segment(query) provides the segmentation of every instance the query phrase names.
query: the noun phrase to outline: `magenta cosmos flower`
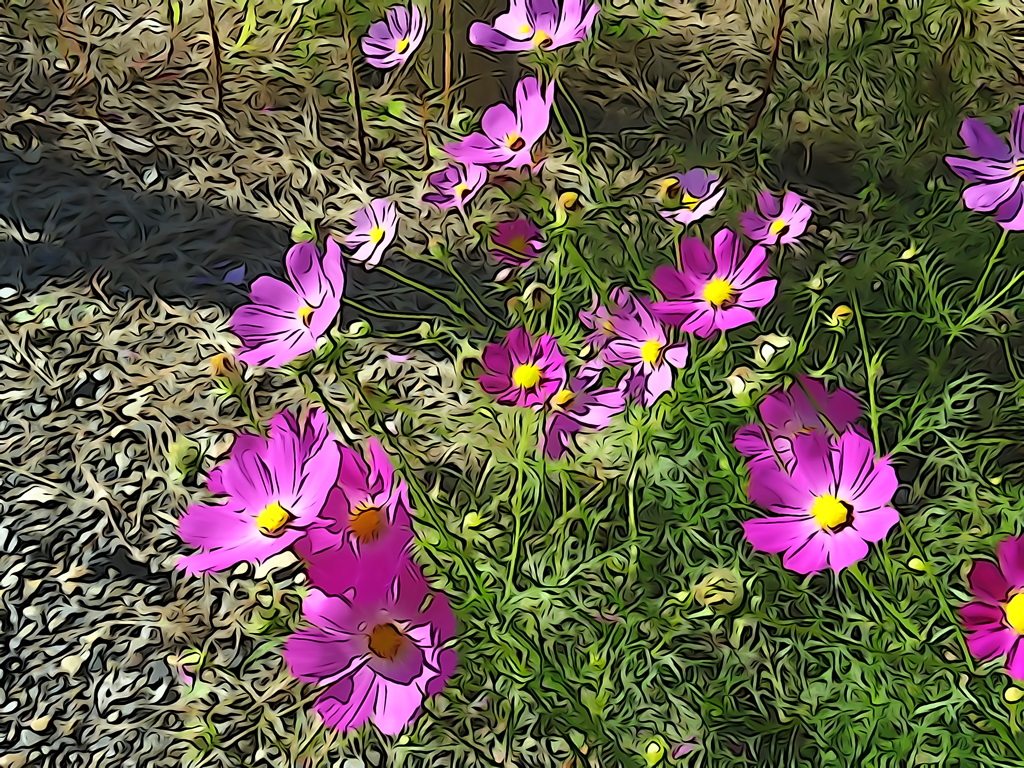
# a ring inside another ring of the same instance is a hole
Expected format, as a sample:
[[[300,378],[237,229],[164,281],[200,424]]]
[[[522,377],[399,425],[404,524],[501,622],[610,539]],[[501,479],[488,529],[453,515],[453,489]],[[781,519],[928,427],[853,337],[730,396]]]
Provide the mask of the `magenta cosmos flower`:
[[[800,573],[814,573],[827,567],[837,572],[866,556],[869,542],[879,542],[898,521],[898,513],[890,504],[897,487],[897,478],[888,458],[876,458],[872,441],[857,432],[849,431],[827,443],[810,437],[799,437],[793,443],[794,460],[788,471],[772,462],[755,462],[750,465],[751,476],[748,495],[755,502],[778,516],[744,522],[745,535],[754,549],[766,552],[785,552],[783,566]]]
[[[633,300],[628,291],[622,288],[613,288],[609,296],[609,305],[602,305],[599,298],[595,293],[589,310],[579,312],[579,317],[582,323],[593,332],[585,336],[585,343],[598,351],[603,350],[616,335],[615,330],[615,318],[621,316],[628,316]]]
[[[393,202],[383,199],[376,199],[356,213],[353,218],[353,230],[346,240],[346,247],[352,251],[347,258],[371,268],[380,263],[386,250],[394,241],[397,235],[398,221],[397,208]]]
[[[529,50],[535,48],[550,50],[582,41],[586,38],[599,11],[599,6],[579,0],[511,0],[508,11],[497,17],[492,26],[482,22],[475,22],[469,29],[469,42],[495,52],[513,52]]]
[[[622,307],[610,319],[613,336],[603,348],[602,357],[608,364],[632,366],[622,383],[625,393],[646,406],[653,404],[660,396],[671,390],[673,382],[672,368],[684,368],[688,355],[687,344],[670,345],[662,323],[655,317],[648,302],[644,299],[631,296],[621,288],[616,297]]]
[[[485,372],[480,375],[479,380],[482,389],[495,397],[499,404],[540,409],[558,392],[563,389],[566,379],[565,359],[554,336],[544,335],[534,342],[526,328],[518,327],[509,332],[500,344],[488,344],[483,351],[481,358]]]
[[[366,442],[366,459],[353,449],[343,446],[337,480],[320,515],[331,524],[312,531],[296,544],[296,551],[307,563],[310,583],[328,594],[340,595],[352,587],[362,594],[372,594],[374,590],[386,591],[398,573],[399,566],[409,557],[413,536],[407,486],[395,473],[390,458],[376,438]]]
[[[544,245],[540,228],[530,220],[522,218],[499,223],[496,227],[491,239],[492,243],[491,255],[498,261],[518,267],[522,267],[533,261],[539,256]]]
[[[792,446],[794,440],[800,435],[816,435],[827,442],[830,434],[840,434],[850,429],[863,413],[862,404],[853,393],[842,388],[830,393],[822,381],[805,376],[798,376],[793,385],[786,389],[771,393],[760,404],[758,410],[763,424],[751,424],[737,431],[734,444],[739,452],[755,461],[766,460],[774,462],[780,459],[784,466],[790,466],[794,458]]]
[[[209,474],[208,489],[214,494],[227,497],[221,503],[192,505],[179,522],[179,534],[185,542],[200,549],[198,553],[181,558],[177,565],[190,574],[223,570],[244,561],[262,561],[292,545],[310,528],[329,524],[321,514],[340,467],[339,445],[329,431],[327,417],[322,410],[312,409],[301,422],[291,413],[281,412],[271,420],[269,436],[241,435],[236,438],[227,461]]]
[[[1024,105],[1016,109],[1012,117],[1009,144],[993,132],[989,126],[979,119],[969,118],[963,121],[960,133],[968,151],[979,159],[947,156],[946,161],[955,172],[970,185],[963,192],[964,203],[970,209],[981,212],[993,212],[997,222],[1007,230],[1024,230],[1024,128]]]
[[[395,735],[415,719],[425,699],[441,692],[457,666],[455,651],[441,647],[455,636],[455,619],[444,595],[432,592],[414,563],[407,560],[402,573],[386,594],[367,595],[354,589],[344,596],[332,596],[313,588],[303,602],[303,616],[312,626],[298,631],[287,641],[283,652],[293,675],[301,681],[329,685],[314,706],[326,726],[342,731],[354,729],[371,720],[383,734]],[[421,607],[429,595],[429,607]]]
[[[420,45],[425,35],[425,21],[422,13],[418,7],[397,6],[388,11],[385,19],[372,24],[360,44],[369,64],[380,69],[390,69],[405,63]]]
[[[444,209],[456,207],[460,209],[484,186],[487,180],[487,172],[484,167],[476,165],[464,165],[457,163],[449,163],[443,170],[430,174],[427,181],[436,191],[425,194],[423,200]]]
[[[659,213],[662,217],[673,220],[681,224],[686,225],[705,217],[712,213],[724,195],[725,190],[720,188],[720,177],[718,173],[701,169],[694,169],[682,174],[675,174],[667,177],[659,182],[659,198],[663,208]]]
[[[444,149],[452,157],[461,163],[513,168],[532,165],[532,153],[534,146],[548,129],[554,93],[554,81],[543,92],[536,77],[526,77],[519,82],[516,88],[516,112],[504,104],[497,104],[487,109],[482,118],[482,132],[474,133],[457,142],[446,145]]]
[[[251,303],[237,309],[231,319],[231,328],[243,343],[238,359],[249,365],[279,367],[314,349],[319,338],[325,333],[339,313],[344,286],[344,269],[338,244],[328,237],[325,254],[322,259],[315,244],[310,242],[296,244],[286,253],[285,261],[288,283],[270,276],[262,276],[254,282],[251,291]]]
[[[624,394],[620,388],[599,388],[598,384],[604,363],[598,362],[585,365],[565,388],[557,392],[548,403],[549,415],[545,422],[541,449],[550,458],[559,459],[569,451],[572,438],[584,429],[599,430],[607,427],[613,416],[623,411],[625,404]]]
[[[781,197],[764,190],[757,196],[756,209],[745,212],[739,218],[745,234],[751,239],[764,245],[787,244],[795,243],[805,231],[812,214],[811,208],[795,193],[786,191]]]
[[[959,609],[967,633],[967,643],[972,653],[983,661],[1005,656],[1007,664],[1007,673],[1016,680],[1024,680],[1024,577],[1024,536],[1004,539],[997,548],[998,565],[985,561],[975,561],[968,578],[975,600]]]
[[[715,235],[713,255],[698,238],[684,238],[680,244],[681,271],[668,266],[659,266],[651,279],[667,300],[655,304],[655,312],[663,319],[701,337],[707,337],[717,330],[726,331],[757,320],[751,310],[765,305],[775,296],[777,281],[769,278],[767,250],[762,246],[755,246],[745,255],[739,239],[731,230],[724,228]]]

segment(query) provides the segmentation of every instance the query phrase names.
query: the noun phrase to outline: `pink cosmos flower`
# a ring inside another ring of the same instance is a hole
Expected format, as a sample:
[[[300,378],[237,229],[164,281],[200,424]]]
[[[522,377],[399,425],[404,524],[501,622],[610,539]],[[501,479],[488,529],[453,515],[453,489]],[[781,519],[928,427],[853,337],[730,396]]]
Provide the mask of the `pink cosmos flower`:
[[[795,193],[786,191],[781,198],[767,191],[763,191],[757,196],[756,209],[742,213],[740,219],[744,232],[749,238],[764,245],[787,244],[795,243],[805,231],[812,214],[811,208]]]
[[[785,552],[783,566],[800,573],[814,573],[827,567],[837,572],[866,556],[868,551],[867,543],[880,541],[899,520],[898,512],[889,506],[897,487],[897,478],[888,458],[876,458],[872,441],[857,432],[849,431],[827,443],[813,438],[799,437],[793,443],[794,460],[788,471],[773,462],[761,461],[750,464],[751,476],[748,495],[755,502],[779,516],[745,521],[743,530],[754,549],[766,552]]]
[[[441,647],[455,636],[455,619],[444,595],[432,592],[420,572],[411,561],[406,561],[402,573],[386,594],[365,595],[354,589],[342,596],[331,596],[313,588],[303,602],[303,616],[312,626],[300,630],[287,640],[283,653],[293,675],[301,681],[328,685],[314,707],[327,727],[347,732],[371,720],[383,734],[396,735],[416,718],[425,699],[441,692],[456,668],[456,651]],[[428,607],[422,607],[428,596],[432,598]]]
[[[325,333],[339,313],[344,286],[344,269],[338,244],[328,237],[325,256],[321,257],[315,244],[311,242],[297,243],[286,254],[285,265],[289,283],[270,276],[262,276],[253,283],[250,296],[252,303],[238,308],[231,318],[231,329],[242,341],[242,350],[237,357],[248,365],[279,367],[314,349],[319,338]]]
[[[392,7],[388,12],[385,19],[371,24],[366,35],[360,43],[369,64],[380,69],[390,69],[405,63],[412,55],[422,42],[425,32],[425,20],[419,8],[414,5],[408,8],[401,6]]]
[[[296,544],[296,553],[307,562],[310,583],[328,594],[341,595],[351,587],[363,595],[387,590],[398,573],[398,568],[410,555],[413,539],[408,489],[404,481],[396,476],[390,458],[376,438],[366,442],[366,459],[353,449],[342,445],[340,468],[335,486],[328,497],[321,515],[331,525],[311,531]]]
[[[601,305],[600,298],[595,294],[589,310],[579,312],[579,318],[584,325],[591,329],[592,333],[587,335],[583,341],[597,351],[603,350],[611,340],[615,338],[615,317],[626,314],[632,305],[633,299],[624,288],[614,288],[610,293],[610,306]]]
[[[227,497],[222,503],[193,505],[179,521],[179,534],[184,541],[201,551],[179,559],[178,566],[190,574],[224,570],[243,561],[262,561],[293,545],[308,529],[329,524],[321,515],[340,465],[339,445],[329,431],[327,415],[321,409],[311,409],[302,423],[290,412],[280,412],[271,420],[269,436],[241,435],[236,438],[227,461],[210,472],[207,486],[212,493]]]
[[[599,6],[580,0],[511,0],[508,11],[495,19],[493,25],[477,22],[470,26],[469,42],[495,52],[513,52],[529,50],[535,48],[550,50],[582,41],[586,38],[599,11]]]
[[[480,375],[479,380],[482,389],[495,397],[499,404],[532,408],[538,411],[558,392],[563,388],[566,380],[565,359],[554,336],[544,335],[534,342],[525,328],[519,327],[509,332],[500,344],[488,344],[483,351],[481,358],[485,372]]]
[[[800,435],[816,435],[827,442],[830,434],[839,434],[854,426],[854,422],[861,417],[864,409],[854,393],[842,388],[830,393],[822,381],[805,376],[798,376],[794,384],[788,388],[771,393],[759,404],[759,414],[764,425],[752,424],[738,430],[733,443],[739,452],[755,461],[764,460],[775,462],[777,456],[787,468],[794,459],[792,442]]]
[[[603,349],[602,358],[611,365],[629,365],[631,369],[623,380],[622,385],[626,394],[646,406],[653,404],[660,396],[671,390],[673,383],[672,369],[685,367],[688,355],[688,346],[684,344],[670,345],[663,326],[653,313],[649,302],[644,299],[631,296],[623,289],[616,297],[622,302],[622,309],[612,317],[611,322],[614,336]]]
[[[1024,537],[1012,537],[1002,541],[997,548],[998,565],[987,561],[975,562],[968,577],[975,600],[960,609],[961,617],[968,633],[966,638],[970,652],[983,661],[1006,656],[1007,672],[1015,680],[1024,680],[1024,576]]]
[[[518,267],[524,266],[535,260],[540,254],[544,244],[541,235],[541,229],[531,221],[524,218],[498,223],[492,236],[492,245],[491,254],[498,261]]]
[[[654,305],[655,312],[663,319],[701,337],[707,337],[717,330],[726,331],[757,320],[751,309],[764,306],[775,296],[777,281],[769,278],[767,250],[758,244],[744,256],[738,236],[726,227],[715,234],[713,255],[698,238],[684,238],[680,244],[680,259],[682,271],[666,266],[657,267],[651,280],[667,299]]]
[[[456,207],[462,209],[469,200],[487,183],[487,170],[479,165],[462,165],[454,162],[448,164],[445,169],[429,175],[427,181],[436,190],[423,196],[423,200],[444,209]]]
[[[559,391],[548,401],[549,415],[546,419],[541,449],[549,458],[558,459],[568,453],[573,436],[584,429],[598,430],[608,426],[613,416],[623,411],[625,404],[624,394],[620,388],[597,388],[603,366],[602,362],[586,364],[570,382],[567,388]]]
[[[548,129],[554,94],[554,82],[550,83],[543,92],[536,77],[525,77],[516,86],[516,110],[515,114],[506,104],[497,104],[487,109],[482,118],[483,132],[474,133],[457,142],[446,145],[444,149],[454,159],[463,163],[499,167],[517,168],[533,165],[532,154],[534,146]]]
[[[980,159],[970,159],[950,156],[945,159],[951,169],[969,184],[963,193],[964,204],[970,209],[981,212],[993,212],[996,220],[1005,230],[1024,230],[1024,105],[1017,108],[1012,116],[1009,145],[981,120],[970,118],[963,121],[960,133],[968,151]]]
[[[369,205],[359,210],[353,217],[353,230],[345,241],[346,247],[352,251],[347,258],[362,264],[368,269],[380,263],[386,250],[394,241],[397,235],[398,218],[396,205],[392,202],[384,199],[376,199]]]
[[[662,180],[659,186],[659,198],[664,208],[659,212],[662,217],[687,225],[711,214],[724,195],[725,190],[720,188],[720,177],[717,172],[700,169],[694,169],[682,174],[673,174]]]

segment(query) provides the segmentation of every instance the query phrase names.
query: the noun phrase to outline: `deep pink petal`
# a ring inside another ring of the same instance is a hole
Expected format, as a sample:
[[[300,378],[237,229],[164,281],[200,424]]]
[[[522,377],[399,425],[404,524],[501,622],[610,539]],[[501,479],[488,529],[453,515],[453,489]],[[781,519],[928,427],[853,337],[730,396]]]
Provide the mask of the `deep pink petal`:
[[[788,517],[762,518],[745,521],[743,525],[745,536],[755,550],[774,553],[798,548],[820,532],[818,526],[809,518]]]
[[[1012,587],[1007,581],[1000,569],[993,563],[986,561],[976,561],[973,565],[968,577],[970,588],[973,594],[981,601],[996,605],[1001,605],[1007,601]]]
[[[1024,537],[1012,537],[1003,540],[997,547],[997,557],[1002,573],[1005,577],[1008,585],[1014,589],[1024,589]]]

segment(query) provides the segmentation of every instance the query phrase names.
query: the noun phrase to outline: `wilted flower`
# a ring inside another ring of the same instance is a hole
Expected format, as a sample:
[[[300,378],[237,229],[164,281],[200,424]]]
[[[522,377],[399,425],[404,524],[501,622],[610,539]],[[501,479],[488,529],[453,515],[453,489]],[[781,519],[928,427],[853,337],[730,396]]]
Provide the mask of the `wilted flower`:
[[[997,549],[998,565],[987,561],[975,561],[969,576],[970,587],[975,599],[959,610],[967,633],[968,647],[977,658],[984,660],[1005,657],[1007,665],[1006,671],[1014,680],[1024,680],[1024,576],[1024,537],[1013,537],[1002,540]]]
[[[543,92],[536,77],[525,77],[516,86],[516,113],[504,104],[496,104],[487,109],[482,118],[483,132],[474,133],[457,142],[446,145],[444,149],[454,159],[465,164],[516,168],[533,165],[532,152],[534,146],[548,129],[554,93],[554,82],[550,83]]]
[[[534,48],[550,50],[582,41],[587,36],[599,10],[599,6],[580,0],[511,0],[509,10],[495,19],[493,25],[477,22],[470,26],[469,42],[495,52],[525,51]]]
[[[312,531],[295,545],[296,553],[307,562],[309,583],[329,594],[340,595],[352,587],[363,594],[387,589],[398,573],[398,567],[409,555],[413,539],[408,490],[404,481],[396,475],[390,458],[376,438],[366,442],[366,459],[353,449],[342,445],[340,467],[335,485],[328,497],[321,515],[330,525]]]
[[[243,561],[262,561],[284,550],[297,541],[308,528],[329,524],[321,514],[340,467],[339,445],[329,431],[327,416],[322,410],[312,409],[302,422],[289,412],[280,412],[271,420],[269,436],[241,435],[237,437],[227,461],[210,472],[207,487],[213,494],[227,497],[222,503],[193,505],[179,521],[179,534],[183,540],[202,551],[181,558],[177,565],[190,574],[223,570]]]
[[[584,429],[601,429],[607,426],[613,416],[625,408],[625,400],[622,391],[617,388],[597,388],[603,366],[601,363],[592,363],[583,367],[564,389],[557,392],[548,402],[549,415],[546,421],[542,446],[543,452],[552,459],[561,458],[569,449],[571,438]]]
[[[671,219],[681,224],[686,225],[705,217],[712,213],[724,194],[724,190],[719,189],[720,177],[717,172],[700,169],[694,169],[682,174],[673,174],[659,181],[659,199],[664,209],[659,212],[662,217]]]
[[[812,573],[828,568],[837,572],[868,555],[868,542],[879,542],[898,521],[899,514],[890,504],[897,487],[897,478],[888,458],[876,458],[871,440],[850,430],[837,439],[825,442],[808,437],[797,438],[793,444],[794,460],[788,470],[773,462],[753,462],[750,466],[751,477],[748,493],[751,500],[779,516],[745,521],[743,530],[754,549],[766,552],[785,552],[783,566],[800,573]]]
[[[795,243],[805,231],[813,210],[795,193],[786,191],[781,198],[765,190],[757,196],[756,209],[741,214],[740,220],[745,234],[754,241],[767,245]]]
[[[820,380],[800,375],[789,388],[771,393],[759,405],[759,416],[764,426],[753,424],[738,429],[734,444],[740,453],[754,460],[782,461],[788,467],[794,459],[793,443],[800,435],[815,435],[826,442],[830,433],[838,434],[846,431],[861,417],[863,410],[861,403],[853,393],[842,387],[831,393]]]
[[[481,387],[501,404],[540,409],[559,391],[563,388],[566,380],[565,359],[554,336],[544,335],[534,342],[525,328],[519,327],[509,332],[501,344],[489,343],[482,353],[482,363],[485,370],[479,377]]]
[[[755,363],[761,367],[769,366],[779,353],[785,350],[791,346],[793,342],[793,338],[786,336],[781,336],[777,334],[766,334],[758,337],[753,341]]]
[[[963,121],[960,133],[968,151],[980,159],[971,159],[948,156],[946,161],[955,173],[969,183],[963,194],[964,203],[970,209],[981,212],[993,212],[996,220],[1006,230],[1024,230],[1024,118],[1024,105],[1016,109],[1011,119],[1010,144],[995,134],[989,126],[979,119],[969,118]]]
[[[401,6],[392,7],[388,12],[385,19],[371,24],[366,35],[360,43],[369,64],[380,69],[389,69],[405,63],[421,44],[425,33],[425,20],[419,8],[414,5],[408,8]]]
[[[492,245],[491,254],[498,261],[516,266],[524,266],[533,261],[539,256],[544,244],[541,235],[541,229],[531,221],[524,218],[498,223],[492,236]]]
[[[425,699],[441,692],[456,667],[455,651],[441,647],[455,635],[455,620],[445,596],[431,591],[412,561],[405,561],[402,573],[386,594],[368,594],[353,590],[344,596],[332,596],[313,588],[303,602],[303,616],[312,626],[298,631],[285,643],[284,656],[294,676],[302,681],[329,685],[317,701],[315,709],[327,727],[347,732],[371,720],[383,734],[395,735],[415,719]],[[428,595],[431,600],[428,608],[422,607]]]
[[[264,275],[252,283],[251,303],[237,309],[231,319],[232,330],[242,341],[242,350],[237,357],[246,364],[276,367],[283,365],[312,350],[339,313],[344,286],[344,268],[338,243],[328,237],[325,256],[321,257],[315,244],[311,242],[296,243],[286,254],[285,263],[289,283]]]
[[[444,169],[429,175],[427,181],[436,190],[423,196],[424,201],[445,209],[456,207],[461,209],[487,182],[487,172],[484,167],[477,165],[463,165],[452,162]]]
[[[717,330],[726,331],[757,320],[751,309],[762,307],[775,296],[777,280],[769,278],[767,250],[762,246],[754,246],[747,254],[743,254],[740,240],[731,230],[723,228],[714,236],[714,254],[698,238],[684,238],[680,244],[681,271],[668,266],[660,266],[654,271],[653,282],[667,300],[655,304],[654,308],[659,317],[701,337],[707,337]]]
[[[601,352],[603,359],[611,365],[627,365],[633,367],[622,381],[625,393],[647,406],[651,405],[663,394],[671,390],[673,382],[673,368],[685,367],[688,355],[687,344],[669,344],[663,325],[654,315],[649,304],[645,299],[633,297],[624,291],[616,297],[623,302],[622,308],[610,319],[614,335]]]
[[[395,203],[384,199],[376,199],[369,205],[359,210],[353,217],[353,230],[346,240],[345,245],[350,250],[349,259],[370,268],[380,263],[386,250],[394,241],[397,235],[398,218]]]

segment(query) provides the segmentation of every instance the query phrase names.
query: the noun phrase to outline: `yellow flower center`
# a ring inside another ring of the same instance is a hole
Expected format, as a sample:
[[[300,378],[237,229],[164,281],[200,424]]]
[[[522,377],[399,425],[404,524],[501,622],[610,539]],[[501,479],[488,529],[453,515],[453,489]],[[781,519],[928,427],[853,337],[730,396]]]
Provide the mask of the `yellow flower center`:
[[[707,283],[703,290],[703,298],[711,304],[717,306],[721,306],[730,300],[734,291],[730,282],[724,279],[716,278]]]
[[[785,234],[789,229],[789,225],[788,222],[781,218],[772,222],[769,228],[770,234],[774,236]]]
[[[540,368],[536,365],[532,364],[524,364],[516,367],[512,373],[512,379],[514,384],[519,387],[528,389],[534,387],[540,382],[542,375]]]
[[[553,41],[552,37],[547,33],[543,31],[537,31],[534,36],[532,41],[535,46],[542,49],[548,48],[552,45]]]
[[[603,332],[608,335],[614,335],[615,332],[614,325],[611,319],[609,319],[604,321],[602,328]]]
[[[680,201],[682,206],[692,211],[694,211],[703,200],[700,198],[694,197],[685,192]]]
[[[818,525],[824,529],[835,530],[848,523],[852,510],[849,504],[832,495],[827,494],[816,498],[811,507],[811,514]]]
[[[401,38],[396,43],[396,52],[400,54],[404,53],[408,49],[410,45],[410,40],[406,38]]]
[[[525,147],[525,140],[517,133],[511,133],[505,138],[505,143],[508,148],[514,151],[519,151]]]
[[[385,230],[378,226],[374,226],[368,233],[369,240],[373,243],[378,243],[384,238],[385,234]]]
[[[659,193],[665,196],[673,196],[679,192],[680,188],[680,183],[678,179],[674,177],[668,177],[659,181]]]
[[[281,534],[293,518],[292,514],[278,502],[273,502],[261,511],[256,518],[256,525],[259,531],[264,535],[271,537],[275,537]]]
[[[657,340],[648,340],[640,347],[640,353],[642,361],[650,365],[655,365],[659,360],[663,346],[663,343]]]
[[[382,534],[386,525],[384,512],[377,506],[367,504],[360,505],[353,510],[349,520],[350,529],[354,537],[364,544],[372,542]]]
[[[1024,160],[1020,160],[1016,162],[1014,174],[1017,176],[1024,176]]]
[[[375,626],[370,633],[368,645],[369,651],[379,658],[390,661],[395,659],[408,641],[407,637],[392,623],[386,623]]]
[[[314,308],[304,304],[298,311],[298,315],[303,324],[307,327],[311,326],[312,317],[314,313]]]
[[[510,239],[507,247],[511,250],[518,253],[525,253],[527,249],[527,245],[526,238],[522,236],[518,236]]]
[[[564,409],[571,404],[575,397],[575,393],[570,390],[564,389],[561,390],[552,397],[550,403],[553,409]]]
[[[1024,593],[1019,593],[1012,596],[1008,602],[1004,604],[1003,608],[1007,624],[1015,631],[1019,634],[1024,634]]]
[[[460,200],[464,199],[469,192],[470,191],[468,185],[461,183],[454,187],[454,196]]]

